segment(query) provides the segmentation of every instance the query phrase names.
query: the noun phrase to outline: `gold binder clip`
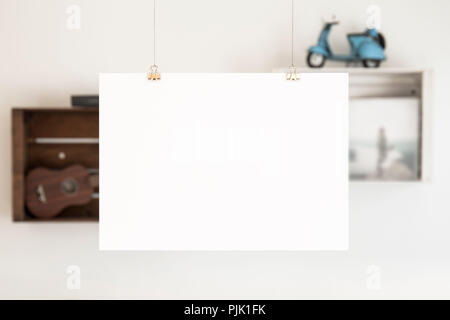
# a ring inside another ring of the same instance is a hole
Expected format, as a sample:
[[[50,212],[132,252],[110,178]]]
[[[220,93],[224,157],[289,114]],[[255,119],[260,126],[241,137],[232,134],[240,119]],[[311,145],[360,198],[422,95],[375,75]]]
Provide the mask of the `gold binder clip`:
[[[288,70],[286,77],[287,80],[292,81],[296,81],[300,79],[300,77],[297,73],[297,71],[295,65],[291,65]]]
[[[148,80],[160,80],[161,78],[161,76],[159,72],[158,71],[158,66],[156,65],[152,65],[149,70],[148,73]]]

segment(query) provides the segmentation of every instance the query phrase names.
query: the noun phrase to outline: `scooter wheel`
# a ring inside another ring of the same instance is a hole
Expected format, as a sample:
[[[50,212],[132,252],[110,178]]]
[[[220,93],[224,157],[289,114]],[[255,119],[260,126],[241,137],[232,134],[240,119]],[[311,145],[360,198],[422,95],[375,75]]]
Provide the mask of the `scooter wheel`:
[[[309,52],[308,56],[307,57],[307,63],[309,67],[314,68],[321,68],[325,65],[326,59],[326,57],[325,56],[318,53],[313,52]]]
[[[365,68],[378,68],[380,66],[381,62],[380,60],[363,60],[363,64]]]

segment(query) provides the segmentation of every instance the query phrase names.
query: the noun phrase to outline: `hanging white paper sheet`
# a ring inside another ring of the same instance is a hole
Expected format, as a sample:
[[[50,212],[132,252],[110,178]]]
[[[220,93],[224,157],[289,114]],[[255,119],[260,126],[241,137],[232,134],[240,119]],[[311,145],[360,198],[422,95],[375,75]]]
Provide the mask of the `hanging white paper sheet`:
[[[346,250],[348,246],[348,74],[316,74],[303,74],[301,81],[291,82],[284,79],[284,74],[163,74],[160,81],[148,81],[145,74],[100,74],[100,249],[105,250]]]

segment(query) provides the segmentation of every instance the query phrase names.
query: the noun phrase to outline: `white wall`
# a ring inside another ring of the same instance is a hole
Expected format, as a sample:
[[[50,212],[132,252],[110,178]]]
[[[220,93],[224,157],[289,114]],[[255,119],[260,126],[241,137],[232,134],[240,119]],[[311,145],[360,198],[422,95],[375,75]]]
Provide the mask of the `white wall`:
[[[0,0],[0,149],[2,162],[0,168],[0,298],[316,298],[386,298],[399,297],[450,298],[450,150],[448,140],[450,136],[450,97],[448,93],[450,70],[450,45],[448,41],[450,1],[446,0],[399,0],[395,1],[337,0],[296,1],[296,60],[298,65],[304,65],[306,48],[315,42],[321,25],[320,16],[336,13],[343,23],[332,32],[332,44],[343,52],[346,48],[345,32],[363,30],[367,5],[374,3],[382,8],[382,28],[388,40],[388,66],[402,67],[407,66],[434,68],[433,182],[428,184],[351,185],[351,250],[346,253],[157,253],[148,252],[98,253],[97,224],[11,223],[11,155],[10,106],[68,106],[70,93],[96,93],[98,72],[143,72],[152,62],[152,2],[148,0]],[[290,0],[158,0],[158,63],[162,72],[266,72],[289,65]],[[71,4],[80,4],[82,11],[81,31],[66,30],[66,8]],[[82,274],[81,291],[66,290],[66,267],[71,264],[80,265]],[[381,267],[381,291],[367,290],[367,269],[371,264]]]

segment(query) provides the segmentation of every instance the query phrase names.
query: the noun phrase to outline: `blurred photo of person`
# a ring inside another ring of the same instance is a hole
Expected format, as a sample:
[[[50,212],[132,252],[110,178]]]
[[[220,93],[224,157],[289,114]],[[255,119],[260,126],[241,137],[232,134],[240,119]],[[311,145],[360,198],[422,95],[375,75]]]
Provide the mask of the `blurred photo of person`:
[[[381,127],[378,132],[377,145],[378,155],[377,166],[376,170],[378,179],[383,177],[383,169],[382,165],[386,159],[388,151],[387,141],[385,128]]]
[[[419,119],[420,109],[418,100],[414,98],[361,98],[350,100],[350,156],[349,160],[350,178],[356,180],[410,181],[419,179]]]

